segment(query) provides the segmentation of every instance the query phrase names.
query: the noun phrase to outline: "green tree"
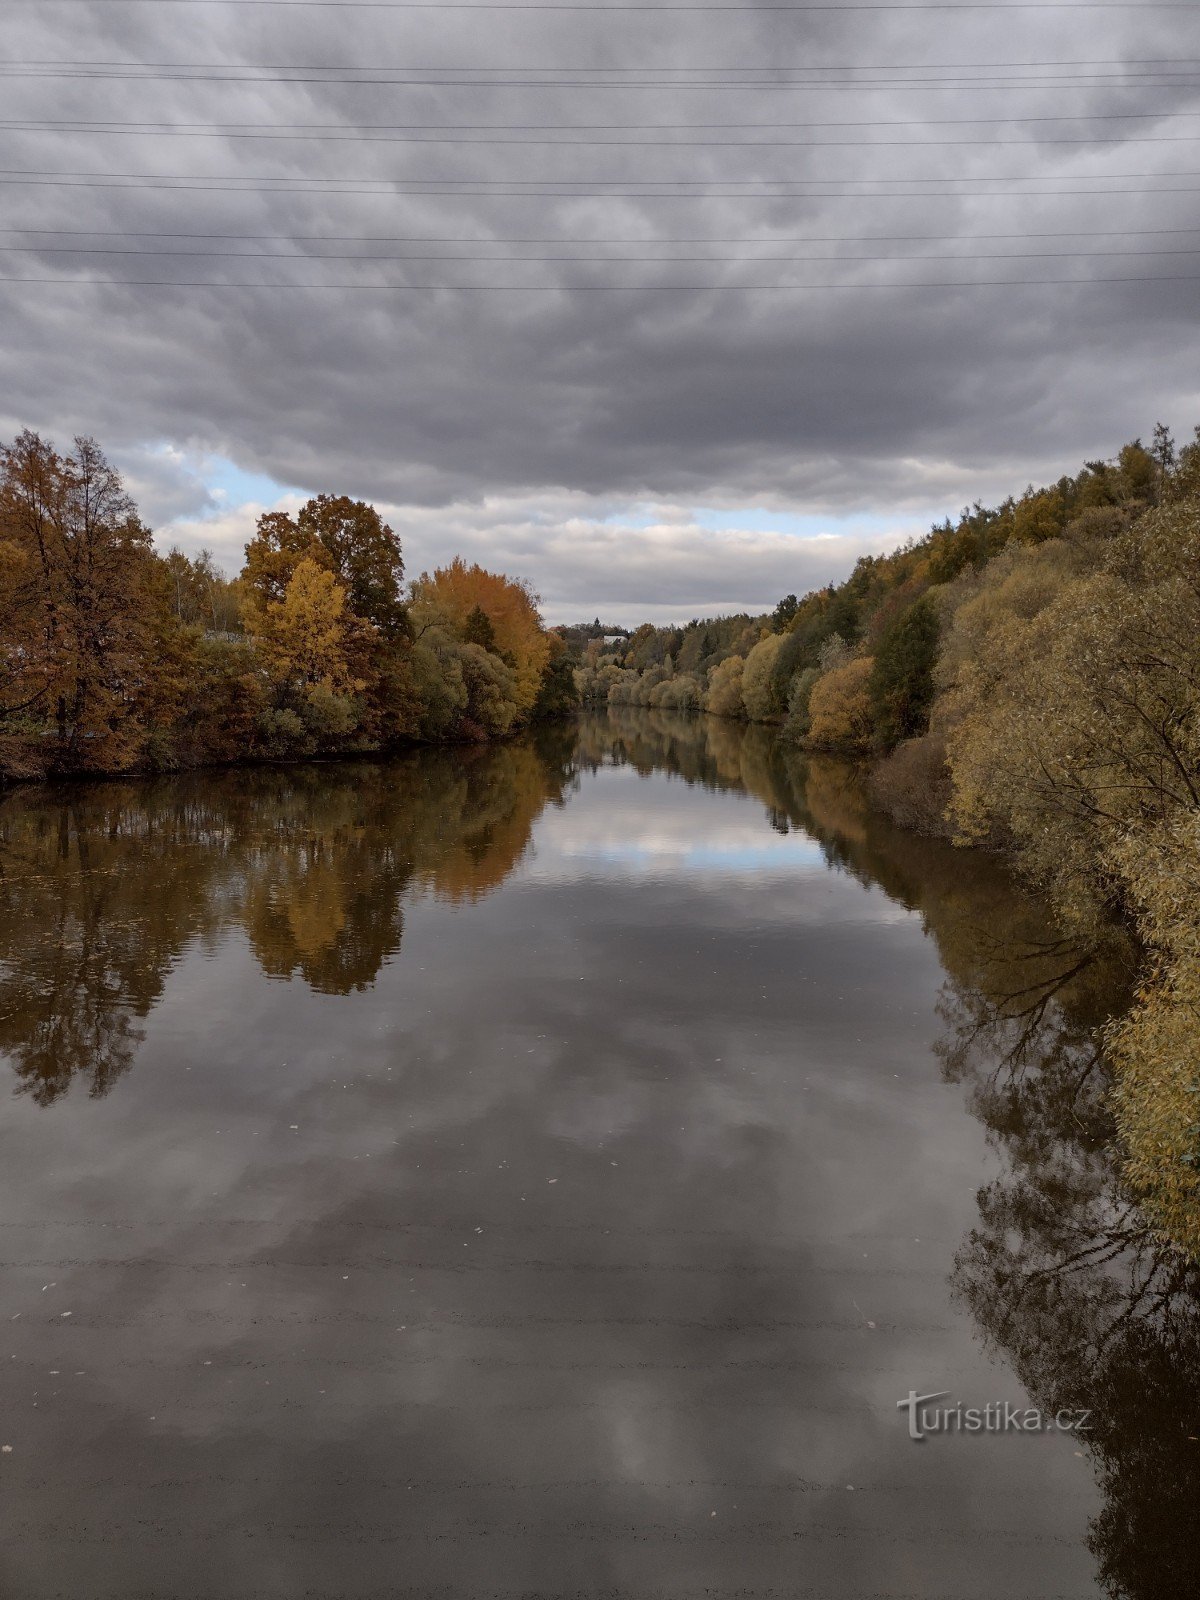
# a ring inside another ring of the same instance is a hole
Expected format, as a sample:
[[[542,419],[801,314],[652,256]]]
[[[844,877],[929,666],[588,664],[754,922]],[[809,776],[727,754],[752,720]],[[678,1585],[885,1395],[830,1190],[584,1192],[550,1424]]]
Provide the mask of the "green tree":
[[[784,635],[773,633],[763,638],[750,652],[745,661],[741,686],[746,715],[751,721],[764,722],[779,719],[784,709],[784,703],[779,694],[774,669],[784,644]]]
[[[884,632],[876,648],[869,690],[876,734],[885,749],[927,731],[934,692],[934,668],[937,660],[940,625],[935,603],[926,595],[900,615]]]
[[[487,614],[480,605],[476,604],[467,616],[462,628],[462,637],[464,642],[474,644],[494,653],[498,653],[495,630]]]
[[[779,601],[771,615],[770,624],[773,632],[782,633],[786,631],[794,618],[799,608],[799,603],[795,594],[791,592]]]

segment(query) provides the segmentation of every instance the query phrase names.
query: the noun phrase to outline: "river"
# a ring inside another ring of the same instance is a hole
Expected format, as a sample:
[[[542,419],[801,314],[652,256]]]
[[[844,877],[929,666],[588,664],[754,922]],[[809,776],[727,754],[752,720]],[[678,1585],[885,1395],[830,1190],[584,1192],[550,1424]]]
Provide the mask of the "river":
[[[1042,909],[993,860],[895,830],[871,810],[849,768],[792,754],[761,729],[635,711],[594,715],[496,748],[420,752],[395,759],[18,790],[0,800],[0,1383],[0,1590],[7,1600],[518,1600],[866,1600],[1159,1599],[1200,1593],[1197,1297],[1192,1274],[1145,1236],[1119,1190],[1093,1030],[1125,1001],[1126,967],[1077,962]],[[1063,1427],[1016,1427],[1036,1407]]]

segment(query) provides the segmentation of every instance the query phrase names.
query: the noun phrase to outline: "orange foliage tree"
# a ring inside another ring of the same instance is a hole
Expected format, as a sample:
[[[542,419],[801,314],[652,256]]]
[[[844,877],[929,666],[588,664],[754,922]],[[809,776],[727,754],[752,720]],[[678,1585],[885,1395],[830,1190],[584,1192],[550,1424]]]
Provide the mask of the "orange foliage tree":
[[[421,626],[444,626],[466,643],[479,636],[477,610],[487,618],[494,641],[494,651],[509,667],[514,677],[517,718],[526,717],[536,701],[552,648],[538,610],[538,597],[526,582],[488,571],[477,564],[468,565],[456,557],[448,566],[423,575],[413,584],[413,604]]]

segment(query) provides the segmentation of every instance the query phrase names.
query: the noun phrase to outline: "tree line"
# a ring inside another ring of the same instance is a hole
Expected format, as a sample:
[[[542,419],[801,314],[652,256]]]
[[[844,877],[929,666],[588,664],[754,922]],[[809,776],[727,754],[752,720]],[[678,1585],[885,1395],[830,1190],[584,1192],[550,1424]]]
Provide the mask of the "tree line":
[[[584,700],[706,712],[780,727],[784,742],[870,760],[873,797],[897,820],[920,831],[1002,849],[1053,899],[1067,935],[1080,942],[1102,942],[1115,921],[1134,928],[1144,948],[1137,1000],[1104,1031],[1104,1046],[1115,1071],[1113,1102],[1132,1187],[1164,1236],[1200,1257],[1200,1069],[1195,1046],[1200,1004],[1200,438],[1180,449],[1161,424],[1148,448],[1135,439],[1109,461],[1088,461],[1078,474],[988,508],[978,504],[888,556],[862,558],[846,582],[803,597],[788,596],[767,616],[696,620],[683,629],[641,627],[622,653],[590,643],[577,678]]]
[[[381,750],[410,741],[482,741],[574,705],[575,691],[566,644],[544,627],[529,584],[456,560],[405,587],[401,543],[373,506],[345,497],[317,495],[293,514],[273,511],[260,518],[240,575],[227,579],[208,554],[159,553],[118,473],[90,438],[65,451],[27,431],[0,451],[0,778],[168,769],[213,763]]]

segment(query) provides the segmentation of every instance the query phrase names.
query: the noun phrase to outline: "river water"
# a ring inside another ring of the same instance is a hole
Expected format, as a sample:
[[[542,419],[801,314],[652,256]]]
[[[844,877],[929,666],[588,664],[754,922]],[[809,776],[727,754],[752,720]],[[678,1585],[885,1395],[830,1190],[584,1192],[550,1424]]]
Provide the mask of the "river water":
[[[574,1600],[1184,1597],[1198,1592],[1195,1283],[1137,1230],[1117,1181],[1092,1030],[1123,1001],[1123,970],[1079,965],[1039,908],[991,861],[895,830],[870,810],[848,768],[791,755],[762,730],[633,710],[586,718],[495,749],[422,752],[401,759],[18,791],[0,801],[0,1436],[0,1591],[7,1600],[345,1600],[570,1597]],[[1090,1410],[1084,1429],[947,1428],[914,1442],[904,1398],[944,1391],[932,1407]]]

